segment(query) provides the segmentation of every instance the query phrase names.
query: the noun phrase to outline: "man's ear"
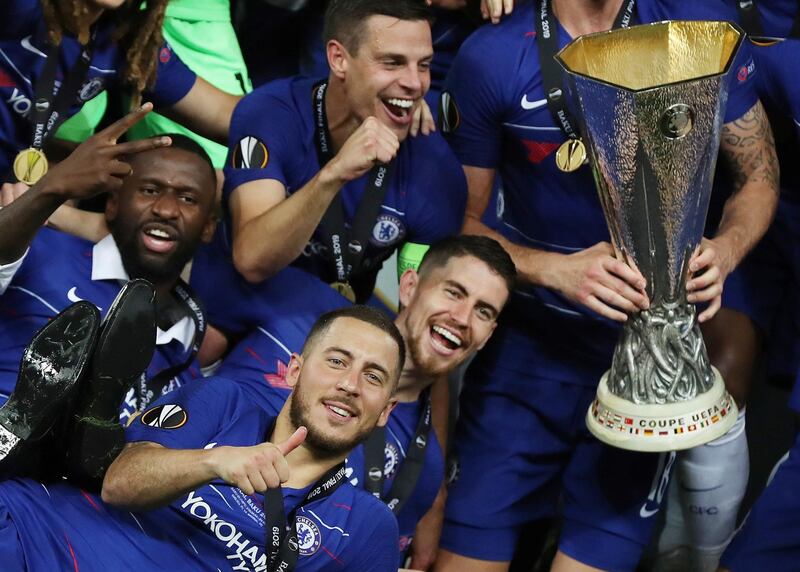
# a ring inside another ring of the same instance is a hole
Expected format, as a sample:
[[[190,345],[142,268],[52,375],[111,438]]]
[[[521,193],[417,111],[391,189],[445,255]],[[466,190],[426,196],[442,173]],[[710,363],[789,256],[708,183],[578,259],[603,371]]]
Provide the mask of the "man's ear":
[[[285,377],[285,381],[289,387],[294,388],[296,385],[299,378],[303,363],[303,357],[296,353],[292,353],[287,369]]]
[[[107,223],[115,220],[118,214],[119,204],[119,199],[117,191],[111,191],[108,195],[106,202],[105,209],[105,216]]]
[[[201,241],[207,244],[211,242],[213,238],[219,218],[215,211],[209,214],[208,220],[206,222],[203,228],[201,236]]]
[[[404,271],[400,278],[399,285],[399,300],[401,308],[407,308],[413,298],[419,283],[419,275],[413,268],[409,268]]]
[[[328,63],[332,74],[339,79],[343,80],[347,73],[349,53],[348,53],[346,48],[338,41],[334,39],[328,41],[326,48]]]
[[[483,349],[488,342],[491,337],[497,326],[497,322],[495,321],[492,325],[491,329],[488,334],[485,338],[478,346],[476,350],[477,351],[479,351]]]
[[[388,421],[388,419],[393,409],[394,409],[398,402],[397,398],[391,397],[384,408],[380,414],[378,420],[376,424],[377,427],[384,427]]]

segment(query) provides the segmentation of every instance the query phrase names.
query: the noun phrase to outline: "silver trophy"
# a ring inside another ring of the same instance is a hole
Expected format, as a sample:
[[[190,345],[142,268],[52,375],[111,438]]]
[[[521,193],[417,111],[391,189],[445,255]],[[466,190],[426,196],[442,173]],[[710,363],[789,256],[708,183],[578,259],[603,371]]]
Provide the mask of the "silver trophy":
[[[644,274],[651,308],[629,316],[614,354],[611,369],[601,378],[596,399],[587,414],[588,428],[602,441],[628,450],[663,451],[690,448],[712,440],[727,432],[737,417],[737,408],[717,370],[710,365],[693,306],[685,300],[689,260],[702,238],[709,201],[727,98],[727,76],[744,34],[730,22],[668,21],[582,36],[565,47],[556,57],[567,72],[581,130],[588,147],[591,165],[616,256]]]

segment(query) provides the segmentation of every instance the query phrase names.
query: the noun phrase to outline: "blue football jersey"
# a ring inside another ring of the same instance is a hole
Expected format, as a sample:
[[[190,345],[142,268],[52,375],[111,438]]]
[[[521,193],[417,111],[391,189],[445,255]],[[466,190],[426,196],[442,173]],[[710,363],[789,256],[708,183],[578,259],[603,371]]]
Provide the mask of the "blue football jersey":
[[[242,340],[224,361],[217,373],[222,376],[236,381],[252,402],[276,416],[292,391],[284,380],[291,353],[299,353],[310,330],[317,318],[325,312],[349,305],[348,301],[323,282],[294,268],[288,268],[264,283],[274,295],[260,296],[261,304],[250,306],[263,320],[253,333]],[[402,554],[411,542],[417,523],[431,506],[443,481],[444,465],[443,453],[432,430],[426,448],[422,473],[410,497],[398,515],[400,538],[399,550]],[[407,403],[399,403],[389,417],[386,431],[384,496],[388,495],[398,469],[404,460],[423,410],[422,401]],[[347,458],[348,474],[353,484],[362,489],[365,470],[363,446],[358,446]]]
[[[534,22],[534,2],[519,6],[497,26],[484,26],[471,35],[461,48],[451,68],[442,98],[444,128],[449,142],[463,165],[496,169],[503,186],[503,209],[497,230],[512,242],[528,247],[566,254],[574,253],[610,239],[590,169],[586,166],[573,173],[563,173],[555,165],[555,151],[567,139],[552,118],[545,97]],[[608,338],[612,341],[596,352],[608,360],[618,327],[581,305],[573,303],[552,290],[528,286],[520,288],[516,299],[517,309],[526,309],[530,321],[554,323],[571,322],[570,330],[585,339],[588,353],[599,338],[593,333],[591,340],[580,332],[586,327],[607,330],[602,339]],[[687,3],[674,0],[639,0],[634,24],[670,19],[735,19],[736,11],[720,2]],[[750,109],[757,101],[752,79],[755,68],[749,46],[745,41],[734,64],[725,118],[731,122]],[[560,24],[557,33],[560,48],[572,40]]]
[[[32,127],[29,122],[36,83],[47,59],[47,29],[38,0],[5,0],[0,11],[0,175],[8,170],[17,152],[31,144]],[[68,114],[75,115],[84,103],[98,95],[110,84],[117,81],[125,66],[124,54],[118,48],[113,39],[115,28],[108,18],[102,18],[97,24],[95,44],[88,73]],[[182,99],[194,84],[196,75],[184,65],[168,45],[164,44],[158,54],[157,80],[154,88],[144,95],[146,101],[152,101],[157,106],[168,106]],[[64,33],[60,49],[56,81],[60,83],[78,59],[82,48],[76,38]]]
[[[311,95],[315,80],[295,78],[276,81],[257,89],[243,99],[235,110],[230,133],[230,148],[225,175],[225,200],[241,184],[260,179],[274,179],[284,185],[288,195],[297,192],[321,170],[315,148],[315,132]],[[460,164],[439,134],[408,139],[402,143],[395,162],[396,167],[370,236],[364,258],[364,268],[370,273],[377,273],[383,261],[404,241],[428,244],[458,232],[461,226],[466,198],[466,183]],[[329,282],[336,280],[336,274],[327,252],[326,238],[318,227],[294,265],[303,268]],[[347,184],[340,190],[346,224],[350,224],[367,187],[369,174]],[[247,169],[236,158],[248,154],[248,149],[260,149],[257,165],[246,161]]]
[[[263,494],[248,495],[218,479],[181,496],[166,507],[146,512],[129,512],[106,505],[99,497],[61,483],[47,488],[30,481],[12,481],[0,485],[0,506],[4,504],[14,523],[30,570],[67,569],[96,570],[140,569],[144,566],[182,570],[266,570]],[[299,552],[297,570],[396,570],[396,561],[391,552],[397,541],[397,528],[391,513],[380,501],[346,483],[329,496],[305,504],[297,510],[296,524]],[[220,377],[183,387],[154,404],[125,430],[128,441],[150,441],[175,449],[206,449],[217,446],[249,446],[264,442],[275,417],[254,406],[236,384]],[[283,489],[284,509],[287,515],[305,499],[308,489]]]
[[[0,400],[4,401],[16,385],[19,363],[24,349],[35,333],[59,312],[80,299],[91,301],[105,314],[121,288],[120,280],[92,280],[94,253],[94,243],[51,229],[43,228],[37,233],[23,262],[7,289],[0,297]],[[149,378],[171,366],[184,363],[189,356],[190,348],[185,348],[180,341],[173,339],[169,343],[159,344],[147,372]],[[196,360],[163,388],[167,391],[200,376]],[[122,413],[123,421],[135,410],[132,402],[124,405]]]

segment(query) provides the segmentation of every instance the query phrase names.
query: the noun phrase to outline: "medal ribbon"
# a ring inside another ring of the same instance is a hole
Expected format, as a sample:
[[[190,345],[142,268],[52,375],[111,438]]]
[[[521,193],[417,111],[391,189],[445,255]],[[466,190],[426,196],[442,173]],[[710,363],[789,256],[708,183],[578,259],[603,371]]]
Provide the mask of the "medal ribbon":
[[[422,471],[431,425],[431,407],[430,388],[423,393],[424,407],[416,428],[414,437],[408,448],[408,453],[398,471],[388,495],[383,498],[386,434],[385,427],[377,427],[370,435],[365,444],[365,473],[364,477],[365,489],[376,497],[384,501],[395,515],[399,514],[415,488]]]
[[[47,58],[40,76],[35,85],[34,100],[34,109],[32,115],[32,128],[31,147],[41,151],[47,138],[54,134],[59,126],[67,117],[66,113],[76,100],[78,92],[88,73],[93,52],[96,33],[96,28],[92,33],[90,40],[83,48],[76,62],[66,75],[58,91],[54,94],[60,50],[60,45],[49,45],[47,51]]]
[[[392,177],[395,165],[395,160],[387,164],[376,164],[369,173],[369,182],[360,203],[357,208],[352,224],[348,230],[345,220],[341,192],[337,193],[322,218],[321,225],[327,232],[327,245],[334,264],[334,268],[338,282],[349,283],[350,277],[361,272],[370,235]],[[316,135],[315,142],[320,167],[324,167],[334,156],[325,108],[325,95],[328,83],[324,81],[315,85],[313,89],[313,108],[315,119]]]
[[[283,495],[281,487],[268,489],[264,496],[264,506],[267,535],[266,541],[267,563],[267,572],[290,572],[295,569],[298,557],[299,547],[296,529],[296,512],[302,507],[314,501],[330,496],[346,479],[346,468],[343,462],[328,471],[313,485],[303,501],[296,506],[286,518]]]
[[[551,0],[540,0],[538,14],[535,19],[540,67],[542,72],[543,84],[548,107],[554,121],[568,138],[573,139],[581,138],[575,126],[576,124],[570,114],[563,96],[563,73],[561,68],[554,58],[559,49],[558,32],[558,23],[551,10]],[[635,10],[635,0],[624,0],[615,19],[613,29],[630,26]]]

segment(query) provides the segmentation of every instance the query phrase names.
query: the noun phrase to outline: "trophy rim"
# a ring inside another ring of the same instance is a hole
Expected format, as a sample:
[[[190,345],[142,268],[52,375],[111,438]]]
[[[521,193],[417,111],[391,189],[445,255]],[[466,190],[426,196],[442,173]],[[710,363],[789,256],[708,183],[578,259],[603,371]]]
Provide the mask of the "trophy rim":
[[[640,94],[662,89],[669,86],[675,86],[722,76],[728,73],[736,60],[736,56],[746,36],[745,31],[737,23],[730,20],[660,20],[660,21],[630,26],[626,29],[647,27],[682,22],[724,22],[740,33],[732,51],[733,55],[721,71],[714,73],[679,81],[666,83],[642,89],[633,89],[578,72],[569,68],[562,58],[562,53],[570,47],[575,42],[581,39],[595,37],[619,32],[619,29],[615,29],[581,35],[573,39],[555,55],[555,59],[567,74],[578,76],[591,81],[633,94]]]

